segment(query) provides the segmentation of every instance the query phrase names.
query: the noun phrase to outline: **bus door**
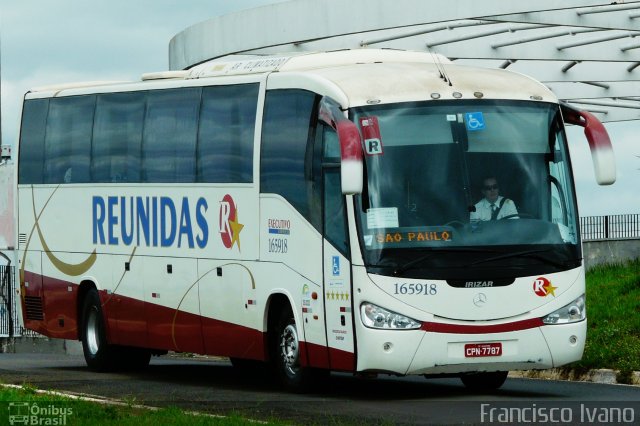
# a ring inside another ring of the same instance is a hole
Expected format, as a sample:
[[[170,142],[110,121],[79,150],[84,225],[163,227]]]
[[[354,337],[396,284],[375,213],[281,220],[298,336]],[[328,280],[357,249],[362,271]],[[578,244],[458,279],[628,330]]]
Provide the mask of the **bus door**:
[[[355,368],[351,265],[349,251],[347,219],[345,203],[345,197],[342,193],[340,175],[340,149],[336,133],[331,128],[323,126],[322,172],[323,238],[323,277],[327,341],[329,352],[330,368],[334,370],[344,370],[351,371]]]

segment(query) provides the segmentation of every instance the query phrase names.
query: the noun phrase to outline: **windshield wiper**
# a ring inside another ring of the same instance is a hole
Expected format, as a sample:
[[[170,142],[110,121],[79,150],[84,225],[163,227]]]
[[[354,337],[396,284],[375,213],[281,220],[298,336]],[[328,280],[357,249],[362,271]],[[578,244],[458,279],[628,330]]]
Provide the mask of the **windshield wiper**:
[[[539,256],[538,253],[548,252],[554,249],[550,248],[545,249],[527,250],[524,251],[509,253],[478,260],[474,262],[468,264],[465,266],[474,266],[483,263],[516,257],[529,257],[537,259],[554,266],[558,268],[563,268],[566,266],[564,263],[558,262],[543,256]]]
[[[454,253],[467,252],[480,252],[487,253],[496,252],[495,250],[491,250],[475,248],[464,248],[456,249],[450,248],[438,249],[433,249],[428,253],[408,262],[403,265],[398,267],[393,271],[393,275],[397,276],[419,264],[436,254],[445,252],[449,253],[456,252]]]

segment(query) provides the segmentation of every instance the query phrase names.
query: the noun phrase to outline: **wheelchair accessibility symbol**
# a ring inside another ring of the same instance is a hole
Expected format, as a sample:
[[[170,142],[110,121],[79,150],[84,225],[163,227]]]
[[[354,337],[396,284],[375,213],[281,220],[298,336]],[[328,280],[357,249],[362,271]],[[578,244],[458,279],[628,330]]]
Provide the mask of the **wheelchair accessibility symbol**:
[[[332,274],[333,276],[337,276],[340,275],[340,264],[339,257],[337,256],[332,256]]]
[[[470,131],[485,130],[485,124],[482,112],[475,112],[471,113],[465,113],[465,121],[467,130]]]

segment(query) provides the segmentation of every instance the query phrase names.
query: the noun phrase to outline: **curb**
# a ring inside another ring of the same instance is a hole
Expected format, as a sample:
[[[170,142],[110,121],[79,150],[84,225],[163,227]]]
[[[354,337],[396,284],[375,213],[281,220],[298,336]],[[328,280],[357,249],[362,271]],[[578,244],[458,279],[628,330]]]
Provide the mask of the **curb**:
[[[22,336],[24,337],[4,338],[0,338],[0,353],[30,353],[53,354],[82,355],[83,353],[81,341],[58,339],[52,339],[45,337],[32,337]]]
[[[640,386],[640,371],[633,371],[630,376],[622,376],[619,370],[607,369],[596,369],[590,370],[585,373],[576,370],[556,369],[542,370],[514,371],[509,373],[509,377],[516,378],[525,378],[551,380],[578,381],[605,384],[614,384]]]

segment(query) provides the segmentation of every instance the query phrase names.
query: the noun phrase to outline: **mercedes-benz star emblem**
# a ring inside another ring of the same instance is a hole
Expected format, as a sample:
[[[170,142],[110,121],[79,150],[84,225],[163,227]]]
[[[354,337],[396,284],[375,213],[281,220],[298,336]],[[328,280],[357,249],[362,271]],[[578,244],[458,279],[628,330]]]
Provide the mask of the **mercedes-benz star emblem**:
[[[485,294],[483,293],[479,293],[474,297],[473,302],[475,306],[480,307],[484,306],[487,301],[487,298]]]

